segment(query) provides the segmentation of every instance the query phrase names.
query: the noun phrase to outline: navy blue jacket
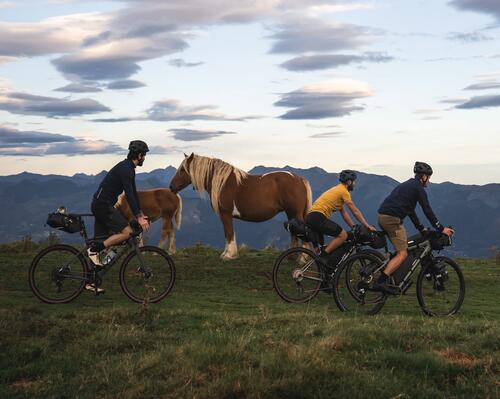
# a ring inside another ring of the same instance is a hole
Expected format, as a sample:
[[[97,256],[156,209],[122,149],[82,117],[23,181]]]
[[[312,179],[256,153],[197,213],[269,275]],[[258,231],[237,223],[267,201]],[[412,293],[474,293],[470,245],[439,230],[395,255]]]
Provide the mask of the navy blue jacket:
[[[92,199],[105,202],[113,206],[116,202],[120,194],[124,191],[128,203],[134,215],[137,216],[141,211],[139,207],[139,202],[135,182],[135,165],[131,160],[125,159],[114,166],[106,175],[102,181]]]
[[[383,202],[380,206],[378,212],[382,214],[398,217],[402,220],[408,215],[416,228],[421,231],[424,227],[419,220],[416,214],[415,210],[417,203],[419,203],[425,215],[434,228],[440,231],[444,228],[438,220],[431,207],[428,200],[427,194],[419,179],[412,178],[398,185]]]

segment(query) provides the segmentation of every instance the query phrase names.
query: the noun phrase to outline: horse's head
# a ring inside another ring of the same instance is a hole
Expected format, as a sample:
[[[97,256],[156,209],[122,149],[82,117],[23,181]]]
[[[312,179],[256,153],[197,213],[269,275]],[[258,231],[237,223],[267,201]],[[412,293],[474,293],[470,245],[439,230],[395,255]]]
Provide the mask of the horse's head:
[[[191,163],[194,157],[194,152],[189,157],[184,153],[185,158],[177,169],[176,173],[170,183],[169,187],[172,192],[176,193],[180,191],[192,183],[190,174],[188,173],[190,163]]]

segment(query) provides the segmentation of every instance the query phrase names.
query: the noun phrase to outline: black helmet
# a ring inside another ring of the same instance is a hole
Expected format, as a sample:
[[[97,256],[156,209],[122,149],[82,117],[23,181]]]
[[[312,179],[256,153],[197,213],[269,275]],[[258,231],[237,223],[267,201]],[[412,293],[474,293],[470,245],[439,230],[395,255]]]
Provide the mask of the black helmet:
[[[133,140],[135,141],[131,141],[128,148],[130,152],[139,153],[147,153],[149,150],[148,146],[144,141],[138,140]]]
[[[434,173],[433,172],[432,167],[428,164],[423,162],[419,162],[417,161],[414,166],[414,170],[413,168],[414,173],[420,175],[424,174],[430,176]]]
[[[357,176],[356,172],[352,170],[343,170],[342,172],[341,170],[339,177],[339,181],[343,183],[347,182],[348,180],[352,180],[352,181],[356,180]]]

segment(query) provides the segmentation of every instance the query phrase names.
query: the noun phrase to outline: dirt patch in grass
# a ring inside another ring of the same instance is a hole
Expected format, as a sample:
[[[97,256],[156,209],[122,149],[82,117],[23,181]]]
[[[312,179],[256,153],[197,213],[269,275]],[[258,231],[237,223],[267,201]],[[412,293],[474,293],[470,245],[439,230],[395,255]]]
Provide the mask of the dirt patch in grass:
[[[11,385],[12,388],[17,389],[29,389],[35,385],[37,381],[35,380],[30,380],[26,378],[21,378],[21,379],[14,381]]]
[[[455,365],[461,366],[468,369],[472,369],[473,368],[480,363],[480,360],[464,353],[455,350],[450,348],[444,350],[434,351],[437,355],[443,358],[448,362]]]

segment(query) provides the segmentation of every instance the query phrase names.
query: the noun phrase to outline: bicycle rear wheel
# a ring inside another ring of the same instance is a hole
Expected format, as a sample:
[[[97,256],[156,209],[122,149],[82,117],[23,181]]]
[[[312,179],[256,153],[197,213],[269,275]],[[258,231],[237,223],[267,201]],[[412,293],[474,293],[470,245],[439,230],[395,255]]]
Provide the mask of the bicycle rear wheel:
[[[54,245],[44,249],[37,254],[30,265],[29,274],[29,284],[32,291],[38,298],[44,302],[51,304],[60,304],[69,302],[77,297],[84,289],[87,278],[87,265],[85,259],[76,248],[68,245]]]
[[[295,247],[285,251],[279,256],[274,265],[272,278],[274,288],[278,295],[285,301],[291,303],[302,303],[310,301],[318,294],[323,278],[322,272],[315,253],[309,249],[301,247]]]
[[[449,316],[458,312],[464,300],[465,292],[465,281],[461,269],[452,259],[445,257],[435,257],[433,263],[428,266],[423,267],[417,279],[417,298],[422,311],[429,316]]]
[[[166,297],[172,290],[175,280],[176,272],[174,263],[171,257],[164,251],[158,247],[150,246],[139,247],[145,265],[152,274],[149,275],[143,270],[140,259],[135,251],[130,252],[124,260],[121,266],[120,273],[120,285],[125,295],[133,301],[140,303],[157,303]]]
[[[380,273],[380,268],[383,264],[380,258],[368,253],[359,253],[349,257],[340,265],[334,276],[333,283],[334,293],[334,299],[339,309],[344,312],[373,315],[379,312],[385,304],[386,298],[386,294],[372,290],[373,285]]]

